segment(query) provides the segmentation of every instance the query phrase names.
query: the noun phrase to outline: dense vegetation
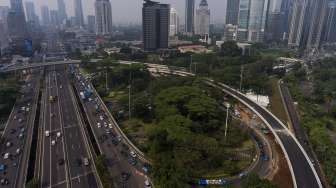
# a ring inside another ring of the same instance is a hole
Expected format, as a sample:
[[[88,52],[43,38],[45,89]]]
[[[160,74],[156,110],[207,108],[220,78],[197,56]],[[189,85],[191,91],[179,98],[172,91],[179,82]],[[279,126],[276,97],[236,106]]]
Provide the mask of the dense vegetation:
[[[16,99],[18,92],[18,81],[14,78],[10,78],[6,76],[2,76],[4,77],[0,77],[0,118],[8,119],[7,118],[7,117],[10,112],[11,111]]]
[[[336,84],[335,80],[336,72],[336,59],[326,59],[310,66],[310,73],[307,73],[306,68],[298,65],[293,71],[293,72],[286,77],[286,81],[289,83],[291,91],[298,103],[300,108],[301,122],[308,134],[311,143],[323,167],[325,173],[332,187],[336,186],[336,128]]]

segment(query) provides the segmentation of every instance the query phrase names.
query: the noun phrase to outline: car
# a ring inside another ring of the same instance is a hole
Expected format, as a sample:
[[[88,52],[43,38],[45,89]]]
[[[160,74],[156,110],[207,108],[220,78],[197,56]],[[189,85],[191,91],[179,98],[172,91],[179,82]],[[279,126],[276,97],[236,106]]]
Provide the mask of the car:
[[[108,124],[110,129],[114,128],[113,127],[111,123]]]
[[[18,137],[19,139],[23,139],[24,138],[24,134],[22,133],[20,133]]]
[[[122,141],[122,137],[120,135],[116,137],[118,142],[121,142]]]
[[[14,120],[18,119],[17,118],[17,116],[14,116]]]
[[[84,158],[83,161],[85,166],[88,166],[89,164],[89,159],[88,158]]]
[[[20,130],[22,134],[23,133],[25,132],[25,128],[21,128]]]
[[[48,137],[50,136],[50,131],[46,130],[48,131],[45,131],[45,136]]]
[[[58,165],[60,166],[64,164],[64,159],[63,158],[58,160]]]
[[[151,188],[151,184],[150,184],[149,180],[145,180],[144,184],[145,186],[145,188]]]
[[[109,126],[108,125],[105,121],[104,123],[104,126],[105,128]]]
[[[11,147],[12,145],[12,143],[11,142],[7,142],[6,145],[6,147]]]
[[[132,164],[130,165],[135,166],[137,164],[137,160],[136,162],[135,158],[131,157],[128,159],[129,164]]]
[[[4,164],[0,164],[0,172],[4,172],[6,170],[7,166]]]
[[[99,118],[101,119],[99,120],[104,120],[104,118],[101,114]]]
[[[17,148],[16,153],[18,156],[21,152],[21,149],[19,148]]]
[[[106,134],[111,134],[110,130],[108,129],[104,130],[106,131]]]
[[[3,177],[0,181],[0,184],[3,185],[8,185],[9,183],[8,179],[4,178]]]
[[[53,147],[56,143],[56,141],[54,140],[53,141],[52,139],[51,144]]]
[[[4,155],[4,159],[8,159],[10,156],[10,154],[9,153],[5,153]]]
[[[22,123],[23,120],[21,118],[17,121],[20,123]]]
[[[137,156],[135,152],[134,151],[130,151],[130,153],[131,157],[136,158]]]
[[[101,125],[98,121],[97,126],[99,128],[101,128]]]
[[[57,134],[56,134],[58,138],[61,137],[61,132],[57,132]]]

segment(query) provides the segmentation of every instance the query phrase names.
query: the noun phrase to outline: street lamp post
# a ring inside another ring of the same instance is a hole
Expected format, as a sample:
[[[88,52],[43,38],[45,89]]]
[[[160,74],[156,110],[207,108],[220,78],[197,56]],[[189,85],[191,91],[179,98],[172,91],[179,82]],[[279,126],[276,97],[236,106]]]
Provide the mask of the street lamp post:
[[[225,142],[227,138],[228,121],[229,113],[230,104],[229,103],[225,103],[226,108],[227,108],[226,119],[225,132],[224,136],[225,138]]]

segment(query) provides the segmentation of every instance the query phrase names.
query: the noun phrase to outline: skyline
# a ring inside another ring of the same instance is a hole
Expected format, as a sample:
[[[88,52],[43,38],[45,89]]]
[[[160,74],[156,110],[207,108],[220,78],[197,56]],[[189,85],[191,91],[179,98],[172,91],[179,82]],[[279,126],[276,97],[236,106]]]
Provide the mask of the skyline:
[[[141,16],[142,0],[110,0],[112,7],[112,19],[114,24],[141,23]],[[226,0],[208,0],[209,7],[211,11],[211,23],[224,23],[225,19],[226,5]],[[177,10],[180,19],[180,23],[183,24],[184,20],[185,0],[157,0],[158,2],[163,3],[167,3]],[[57,0],[23,0],[23,2],[30,1],[34,2],[37,15],[40,17],[41,14],[40,9],[41,6],[46,5],[51,9],[57,9]],[[94,4],[95,0],[82,0],[84,16],[84,19],[87,20],[87,15],[94,15]],[[73,0],[65,0],[67,12],[68,16],[74,16]],[[0,6],[9,6],[9,0],[0,0]],[[197,8],[201,0],[196,0],[195,8]]]

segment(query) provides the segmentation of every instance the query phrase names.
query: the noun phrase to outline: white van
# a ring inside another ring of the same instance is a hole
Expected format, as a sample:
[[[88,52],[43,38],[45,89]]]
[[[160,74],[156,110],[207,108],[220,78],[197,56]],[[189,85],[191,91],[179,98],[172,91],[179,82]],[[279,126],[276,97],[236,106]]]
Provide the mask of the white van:
[[[48,137],[50,136],[50,131],[45,131],[45,136]]]

